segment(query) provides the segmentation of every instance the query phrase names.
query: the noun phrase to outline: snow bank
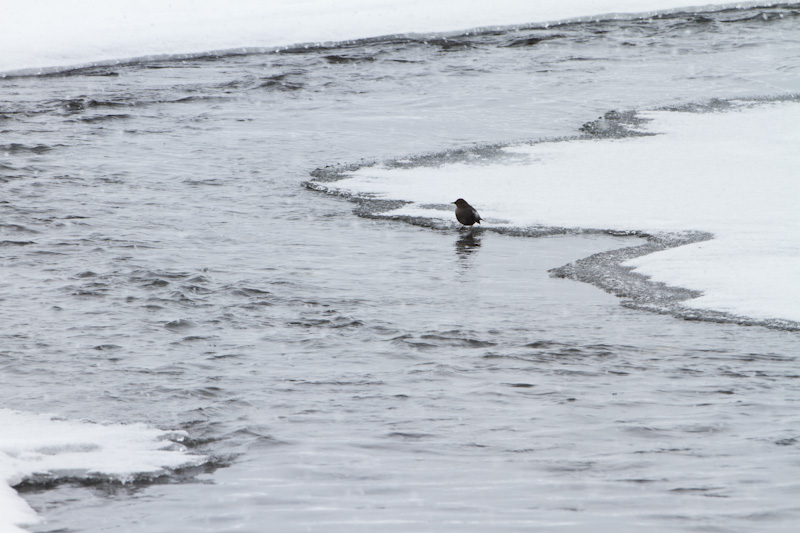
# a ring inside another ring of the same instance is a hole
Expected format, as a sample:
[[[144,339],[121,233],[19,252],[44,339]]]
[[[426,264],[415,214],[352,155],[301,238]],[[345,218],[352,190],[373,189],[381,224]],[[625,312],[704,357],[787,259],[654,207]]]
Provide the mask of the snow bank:
[[[800,104],[783,102],[719,113],[649,112],[642,117],[652,119],[644,128],[662,135],[632,138],[541,143],[506,149],[526,157],[525,163],[451,164],[436,168],[393,169],[376,167],[362,168],[332,186],[346,192],[414,202],[388,214],[432,217],[453,221],[453,213],[420,205],[449,203],[462,196],[480,211],[483,218],[508,221],[499,225],[526,226],[539,225],[658,232],[693,230],[714,233],[714,239],[637,258],[629,263],[641,273],[674,286],[702,291],[704,295],[689,302],[689,306],[756,318],[800,321],[800,217],[797,210],[800,191]]]
[[[473,0],[343,0],[335,2],[320,0],[245,0],[233,1],[211,0],[96,0],[15,2],[4,0],[0,12],[0,73],[20,71],[30,73],[43,68],[83,65],[133,58],[248,48],[271,48],[302,43],[331,42],[396,34],[459,31],[482,27],[555,21],[620,13],[649,13],[680,8],[692,11],[685,0],[575,0],[565,1]],[[708,10],[720,5],[733,7],[776,4],[777,2],[731,2],[711,1],[693,5]]]
[[[169,440],[181,434],[166,432],[140,424],[120,425],[104,425],[55,419],[51,416],[31,414],[0,408],[0,511],[0,533],[21,532],[20,526],[30,525],[39,522],[39,517],[11,487],[34,475],[79,478],[101,475],[127,481],[134,475],[143,473],[156,474],[166,469],[204,462],[204,457],[188,455],[183,448]]]

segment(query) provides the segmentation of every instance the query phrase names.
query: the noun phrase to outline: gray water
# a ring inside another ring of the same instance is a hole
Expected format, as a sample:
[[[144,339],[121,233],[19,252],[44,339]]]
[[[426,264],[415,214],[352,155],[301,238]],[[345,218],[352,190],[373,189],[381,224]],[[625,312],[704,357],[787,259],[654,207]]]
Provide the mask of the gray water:
[[[477,35],[353,43],[336,48],[133,63],[40,76],[0,79],[0,324],[1,406],[95,421],[140,422],[189,432],[192,451],[212,457],[205,467],[130,485],[107,482],[31,482],[18,488],[47,521],[32,531],[642,531],[793,531],[800,518],[800,391],[797,332],[686,321],[627,309],[594,287],[549,277],[547,270],[593,253],[639,243],[635,238],[595,236],[523,238],[478,231],[434,230],[355,216],[352,204],[299,186],[316,167],[497,142],[575,134],[580,125],[611,109],[639,109],[712,100],[800,93],[800,7],[796,6],[501,31]]]

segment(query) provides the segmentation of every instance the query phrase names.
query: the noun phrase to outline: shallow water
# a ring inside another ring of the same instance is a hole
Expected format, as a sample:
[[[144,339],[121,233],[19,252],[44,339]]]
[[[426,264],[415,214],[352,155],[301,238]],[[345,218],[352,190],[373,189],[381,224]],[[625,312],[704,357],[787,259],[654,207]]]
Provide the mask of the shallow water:
[[[796,7],[643,20],[590,23],[433,40],[404,39],[293,53],[166,61],[82,70],[67,75],[0,79],[0,258],[3,267],[0,345],[3,407],[97,421],[138,422],[188,430],[194,450],[215,457],[206,473],[178,473],[153,485],[27,486],[24,495],[48,521],[33,531],[265,531],[364,531],[611,530],[791,531],[798,517],[800,431],[797,333],[686,321],[628,310],[596,288],[549,277],[547,270],[601,250],[637,244],[636,238],[590,236],[529,239],[465,230],[437,231],[354,216],[352,205],[299,186],[317,166],[527,138],[567,135],[602,112],[800,91],[800,18]]]

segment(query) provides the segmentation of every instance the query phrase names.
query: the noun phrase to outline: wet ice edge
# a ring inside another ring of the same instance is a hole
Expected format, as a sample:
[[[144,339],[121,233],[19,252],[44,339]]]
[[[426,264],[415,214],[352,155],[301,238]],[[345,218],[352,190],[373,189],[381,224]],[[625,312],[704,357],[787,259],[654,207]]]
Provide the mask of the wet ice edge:
[[[715,239],[715,232],[701,229],[621,230],[608,227],[581,227],[569,224],[561,225],[523,224],[489,216],[489,225],[479,230],[518,236],[534,237],[588,233],[638,236],[648,239],[645,244],[599,253],[549,271],[552,276],[590,283],[622,299],[623,306],[684,319],[763,327],[800,332],[800,322],[788,318],[751,316],[729,310],[686,305],[704,294],[702,290],[692,289],[658,280],[640,271],[632,260],[674,248]],[[371,218],[386,218],[443,231],[457,227],[447,216],[437,217],[434,211],[449,211],[451,206],[437,203],[427,204],[389,197],[384,193],[366,192],[363,187],[342,186],[341,181],[349,179],[360,170],[378,165],[386,169],[434,168],[453,164],[472,165],[510,163],[519,158],[514,147],[519,143],[483,145],[400,158],[389,161],[362,161],[357,163],[335,165],[315,170],[311,179],[303,183],[306,188],[346,198],[357,205],[355,211],[358,215]],[[644,128],[648,120],[643,114],[633,111],[621,112],[611,111],[602,116],[581,126],[579,134],[569,137],[532,140],[527,146],[567,141],[608,140],[657,135],[662,133]],[[766,105],[800,101],[797,95],[745,100],[730,100],[714,99],[708,102],[663,108],[658,110],[688,113],[716,113],[735,112]],[[410,205],[413,214],[403,208]]]

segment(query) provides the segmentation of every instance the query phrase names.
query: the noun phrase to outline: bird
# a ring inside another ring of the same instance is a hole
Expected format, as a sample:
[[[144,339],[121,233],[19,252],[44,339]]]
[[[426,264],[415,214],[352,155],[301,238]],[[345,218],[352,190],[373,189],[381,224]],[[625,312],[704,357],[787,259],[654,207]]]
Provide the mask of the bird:
[[[459,198],[455,202],[451,202],[456,205],[455,214],[458,221],[465,226],[471,226],[476,223],[480,224],[481,218],[477,211],[467,202],[463,199]]]

